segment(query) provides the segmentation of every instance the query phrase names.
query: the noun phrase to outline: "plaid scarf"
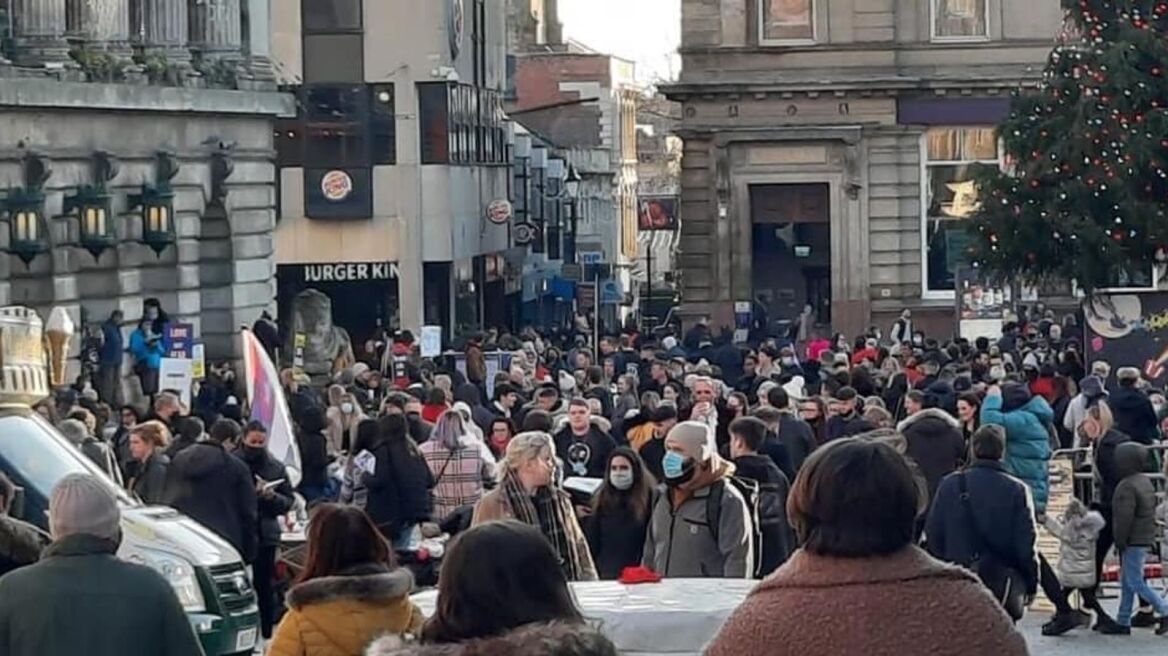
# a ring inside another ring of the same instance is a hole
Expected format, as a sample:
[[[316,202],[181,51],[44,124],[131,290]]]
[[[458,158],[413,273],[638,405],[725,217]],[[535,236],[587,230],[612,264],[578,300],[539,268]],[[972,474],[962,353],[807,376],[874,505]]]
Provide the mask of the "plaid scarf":
[[[576,541],[568,535],[568,522],[573,510],[567,497],[550,487],[540,488],[533,498],[512,473],[508,472],[502,482],[503,490],[515,516],[518,520],[538,528],[548,540],[556,554],[566,577],[571,581],[581,580],[581,562],[577,547]]]

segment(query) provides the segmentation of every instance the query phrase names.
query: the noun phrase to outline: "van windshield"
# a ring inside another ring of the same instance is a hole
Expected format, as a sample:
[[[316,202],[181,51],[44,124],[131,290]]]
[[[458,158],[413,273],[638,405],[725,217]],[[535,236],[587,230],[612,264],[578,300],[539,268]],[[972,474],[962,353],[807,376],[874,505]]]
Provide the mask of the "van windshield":
[[[107,484],[123,506],[136,505],[135,501],[99,468],[74,447],[36,412],[21,409],[0,411],[0,469],[25,491],[25,508],[22,514],[25,521],[41,526],[46,524],[44,513],[53,488],[65,476],[74,473],[92,474]]]

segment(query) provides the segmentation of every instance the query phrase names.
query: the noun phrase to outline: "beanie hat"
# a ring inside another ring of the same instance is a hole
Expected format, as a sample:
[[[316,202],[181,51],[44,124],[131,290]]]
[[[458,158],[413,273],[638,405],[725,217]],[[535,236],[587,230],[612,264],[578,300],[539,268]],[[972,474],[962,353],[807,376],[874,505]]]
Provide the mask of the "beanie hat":
[[[1080,391],[1084,397],[1089,400],[1095,400],[1101,397],[1105,397],[1108,395],[1102,381],[1098,376],[1090,375],[1083,378],[1080,384]]]
[[[71,535],[83,534],[116,541],[120,534],[120,514],[115,497],[110,489],[93,475],[85,474],[70,474],[59,481],[52,492],[49,504],[49,516],[50,532],[55,541]]]
[[[705,423],[692,421],[686,421],[676,425],[667,433],[665,446],[679,452],[683,455],[700,463],[713,460],[717,454],[717,449],[714,434]]]
[[[671,350],[676,347],[678,343],[676,338],[672,336],[666,336],[662,341],[662,345],[665,350]]]

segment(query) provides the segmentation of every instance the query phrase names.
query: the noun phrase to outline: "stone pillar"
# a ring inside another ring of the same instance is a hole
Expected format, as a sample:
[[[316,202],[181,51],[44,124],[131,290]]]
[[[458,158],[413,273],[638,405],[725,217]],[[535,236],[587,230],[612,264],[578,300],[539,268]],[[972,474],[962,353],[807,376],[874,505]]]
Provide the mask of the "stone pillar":
[[[67,37],[92,50],[103,50],[115,52],[128,58],[130,53],[129,44],[131,29],[130,0],[67,0],[66,10],[67,22]]]
[[[187,0],[141,0],[142,42],[146,54],[165,56],[169,62],[181,64],[190,62],[190,53],[187,48],[188,30],[188,13]]]
[[[28,66],[41,66],[52,63],[63,63],[69,60],[68,45],[64,38],[66,27],[65,0],[15,0],[9,5],[15,7],[14,35],[15,47],[15,60],[18,64]]]
[[[240,59],[242,45],[240,0],[190,0],[189,10],[190,30],[190,47],[208,57],[217,58]]]
[[[245,38],[247,43],[248,65],[253,75],[259,80],[271,80],[275,78],[275,73],[271,58],[271,0],[243,0],[246,4],[244,11],[247,17]]]

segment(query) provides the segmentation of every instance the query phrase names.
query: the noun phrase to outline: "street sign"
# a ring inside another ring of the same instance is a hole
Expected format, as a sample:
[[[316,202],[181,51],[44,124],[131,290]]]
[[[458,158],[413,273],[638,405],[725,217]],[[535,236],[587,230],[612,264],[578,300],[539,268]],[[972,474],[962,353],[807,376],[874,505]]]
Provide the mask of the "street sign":
[[[604,263],[605,259],[603,251],[581,251],[579,254],[579,262],[584,265],[595,265]]]
[[[566,263],[562,265],[561,272],[561,277],[565,280],[576,282],[580,282],[582,279],[582,267],[578,264]]]
[[[582,312],[592,311],[596,306],[596,286],[594,282],[588,282],[577,284],[577,297],[578,309]]]
[[[536,227],[530,223],[524,222],[520,222],[515,225],[513,233],[515,244],[522,246],[530,244],[536,237]]]

